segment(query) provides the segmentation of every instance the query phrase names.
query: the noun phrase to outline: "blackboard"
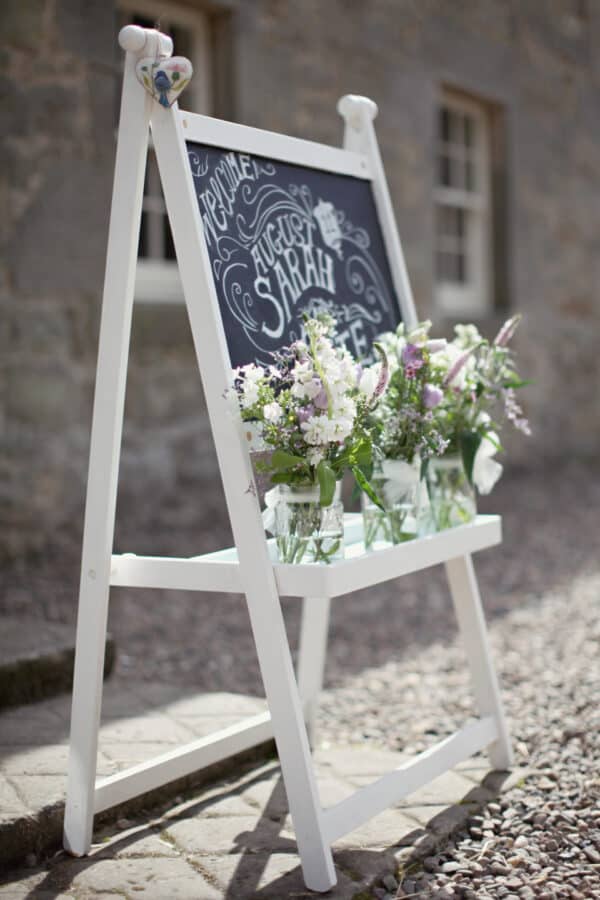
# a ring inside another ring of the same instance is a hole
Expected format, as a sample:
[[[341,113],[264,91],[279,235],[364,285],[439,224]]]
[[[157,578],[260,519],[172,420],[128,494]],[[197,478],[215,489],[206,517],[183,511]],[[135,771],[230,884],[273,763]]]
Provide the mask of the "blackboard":
[[[401,318],[369,181],[188,141],[187,149],[232,364],[272,362],[270,354],[302,336],[302,313],[329,312],[338,322],[338,339],[359,359],[372,360],[372,342],[379,333],[396,327]]]

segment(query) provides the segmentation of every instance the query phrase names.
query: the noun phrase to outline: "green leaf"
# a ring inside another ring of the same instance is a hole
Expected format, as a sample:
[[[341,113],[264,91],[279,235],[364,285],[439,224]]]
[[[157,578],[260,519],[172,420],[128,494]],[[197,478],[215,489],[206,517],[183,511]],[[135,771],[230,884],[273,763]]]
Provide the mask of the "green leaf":
[[[293,468],[298,465],[306,465],[306,460],[299,456],[293,455],[277,448],[271,455],[271,468],[283,470]]]
[[[359,467],[355,466],[351,470],[360,489],[381,509],[385,511],[384,505],[366,477]]]
[[[333,469],[323,460],[317,465],[317,473],[320,489],[320,506],[327,507],[332,504],[335,492],[336,484],[336,478]]]
[[[465,470],[469,483],[472,485],[474,459],[482,439],[481,435],[476,432],[462,432],[459,438],[459,445]]]

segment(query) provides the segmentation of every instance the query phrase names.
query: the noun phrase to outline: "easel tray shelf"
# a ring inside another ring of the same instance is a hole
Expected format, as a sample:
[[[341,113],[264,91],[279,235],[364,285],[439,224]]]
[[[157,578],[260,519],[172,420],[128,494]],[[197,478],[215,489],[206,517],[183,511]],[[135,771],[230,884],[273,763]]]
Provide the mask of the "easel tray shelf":
[[[376,584],[499,544],[501,540],[501,517],[496,515],[479,515],[474,522],[385,549],[368,552],[364,546],[361,514],[345,514],[345,559],[330,563],[282,564],[277,562],[274,540],[268,542],[275,578],[280,596],[335,597]],[[217,552],[190,558],[147,557],[130,554],[112,556],[110,586],[118,586],[240,593],[245,593],[236,548],[229,548]]]

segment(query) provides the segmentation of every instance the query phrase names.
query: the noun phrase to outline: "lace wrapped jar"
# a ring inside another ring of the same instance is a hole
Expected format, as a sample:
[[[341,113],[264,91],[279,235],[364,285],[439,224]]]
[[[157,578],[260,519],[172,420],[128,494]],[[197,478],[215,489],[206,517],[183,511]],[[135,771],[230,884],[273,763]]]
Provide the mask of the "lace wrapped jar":
[[[334,560],[343,558],[344,547],[343,542],[343,505],[340,499],[341,484],[338,482],[332,504],[326,507],[320,505],[320,489],[318,485],[279,485],[278,497],[274,512],[274,532],[279,560],[283,563],[329,563]]]
[[[428,461],[426,480],[429,499],[429,506],[427,514],[427,531],[435,532],[472,522],[476,516],[476,499],[475,490],[468,480],[461,457],[459,454],[432,458]]]
[[[384,506],[383,511],[364,494],[362,496],[362,511],[365,548],[369,550],[383,549],[415,538],[419,534],[420,526],[423,486],[420,476],[421,460],[417,458],[411,463],[401,460],[384,460],[376,469],[371,481],[376,492]]]

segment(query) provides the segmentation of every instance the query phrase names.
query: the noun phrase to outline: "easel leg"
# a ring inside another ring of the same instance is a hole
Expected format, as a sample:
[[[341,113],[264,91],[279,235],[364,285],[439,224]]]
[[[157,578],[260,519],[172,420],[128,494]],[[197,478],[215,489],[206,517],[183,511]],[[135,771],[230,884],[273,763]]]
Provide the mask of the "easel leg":
[[[151,100],[137,80],[135,73],[136,55],[128,52],[126,57],[106,267],[92,429],[84,531],[72,709],[70,748],[64,830],[64,847],[76,856],[89,853],[93,827],[95,782],[112,551],[121,438],[137,252],[146,161]]]
[[[310,743],[314,748],[315,734],[315,722],[318,709],[319,694],[322,688],[327,642],[330,608],[330,599],[306,597],[303,601],[301,630],[298,657],[298,687],[303,707]]]
[[[506,723],[495,670],[491,655],[486,627],[476,578],[471,557],[468,555],[450,560],[446,563],[446,570],[463,644],[467,655],[475,697],[480,714],[493,716],[497,724],[499,735],[488,751],[491,764],[496,769],[503,770],[509,768],[513,761],[511,743]]]

